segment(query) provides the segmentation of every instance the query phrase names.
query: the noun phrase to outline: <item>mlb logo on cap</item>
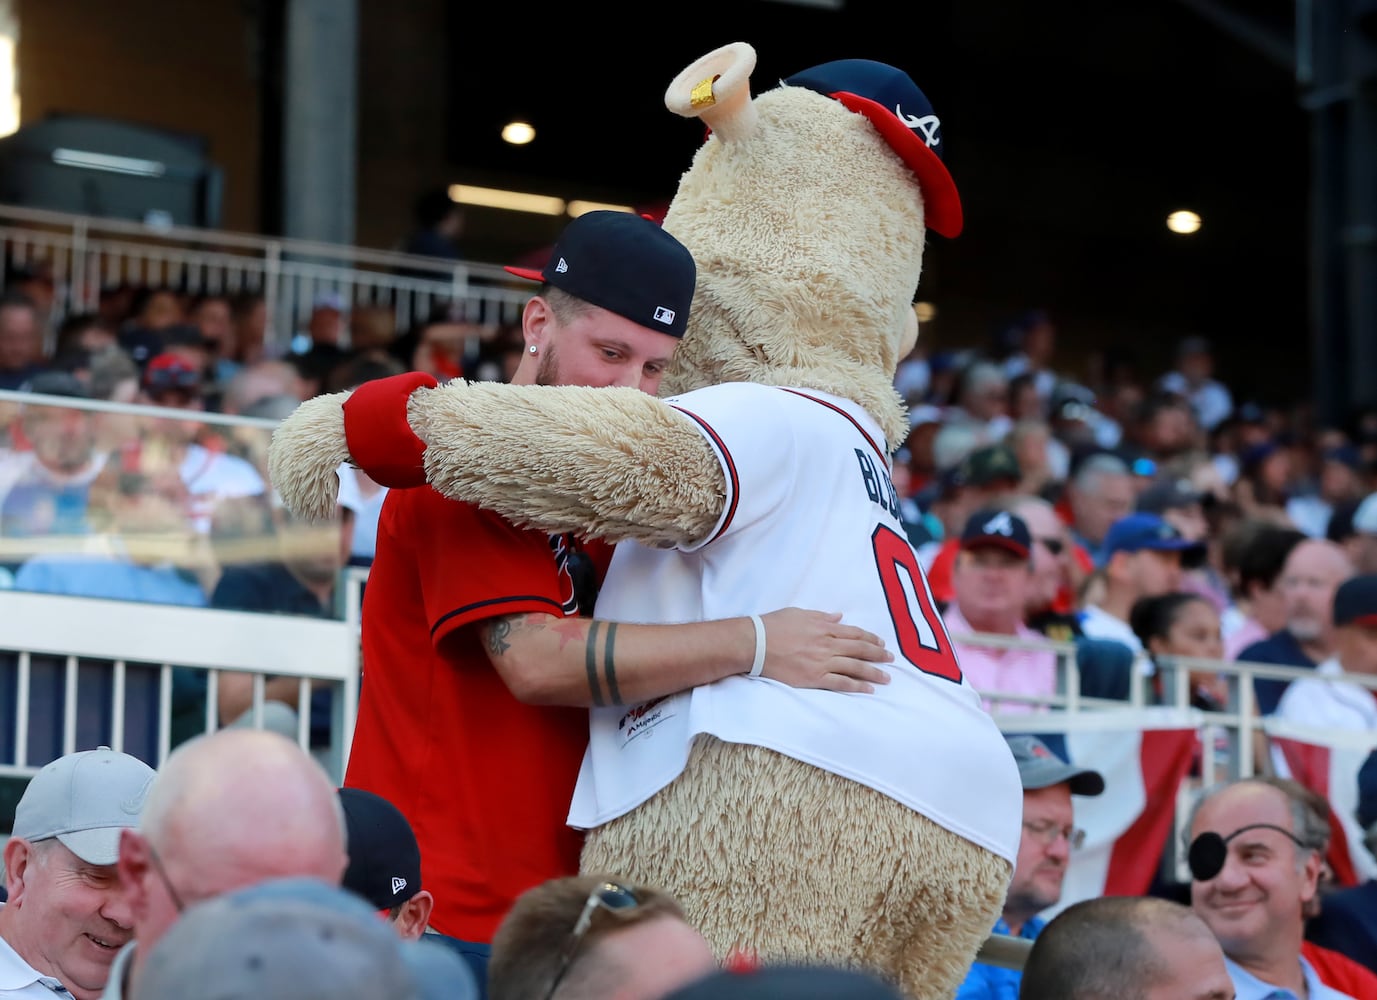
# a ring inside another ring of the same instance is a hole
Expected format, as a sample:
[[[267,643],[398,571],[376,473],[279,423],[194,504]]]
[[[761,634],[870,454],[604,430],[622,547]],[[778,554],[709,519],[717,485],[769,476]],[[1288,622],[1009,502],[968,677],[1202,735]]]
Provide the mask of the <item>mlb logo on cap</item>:
[[[906,73],[884,63],[859,58],[825,63],[787,78],[784,84],[807,88],[837,100],[852,111],[865,115],[890,147],[917,176],[923,195],[927,227],[947,238],[958,236],[963,226],[963,213],[956,186],[943,162],[942,126],[928,99]]]

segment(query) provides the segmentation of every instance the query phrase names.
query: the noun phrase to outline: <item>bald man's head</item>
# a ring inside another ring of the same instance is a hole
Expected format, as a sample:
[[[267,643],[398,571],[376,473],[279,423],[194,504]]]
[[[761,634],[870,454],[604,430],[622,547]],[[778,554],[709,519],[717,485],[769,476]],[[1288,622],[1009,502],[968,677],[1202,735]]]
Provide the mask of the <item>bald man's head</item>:
[[[1206,924],[1187,906],[1154,897],[1099,897],[1073,904],[1051,920],[1035,940],[1022,974],[1020,1000],[1231,1000],[1235,993],[1225,967],[1223,951]]]
[[[121,881],[128,887],[135,916],[136,966],[187,905],[257,882],[279,877],[304,876],[339,885],[347,863],[344,820],[335,785],[305,750],[284,736],[262,730],[228,729],[191,740],[172,753],[152,783],[139,830],[124,832],[119,863]]]
[[[188,842],[197,852],[225,855],[262,852],[270,847],[275,855],[313,857],[322,870],[293,873],[332,878],[328,865],[345,858],[343,817],[334,785],[320,766],[298,744],[279,734],[262,730],[229,729],[188,741],[171,754],[151,787],[140,830],[157,844],[169,839]]]
[[[1339,584],[1354,574],[1355,568],[1345,549],[1335,543],[1320,539],[1306,539],[1294,547],[1285,561],[1277,585],[1284,606],[1288,631],[1300,642],[1314,642],[1325,639],[1332,629],[1332,608],[1334,593]]]

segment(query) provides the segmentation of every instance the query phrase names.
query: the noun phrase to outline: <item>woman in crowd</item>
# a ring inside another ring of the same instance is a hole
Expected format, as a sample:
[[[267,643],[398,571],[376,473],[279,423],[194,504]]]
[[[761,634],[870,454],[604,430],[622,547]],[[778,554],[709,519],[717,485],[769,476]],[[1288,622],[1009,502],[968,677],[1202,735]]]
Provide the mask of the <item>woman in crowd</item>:
[[[1130,625],[1154,662],[1169,657],[1186,657],[1217,660],[1224,658],[1219,613],[1208,599],[1197,593],[1179,591],[1141,599],[1135,603],[1130,614]],[[1190,703],[1197,708],[1215,711],[1224,709],[1228,703],[1227,683],[1216,673],[1208,671],[1189,671]]]

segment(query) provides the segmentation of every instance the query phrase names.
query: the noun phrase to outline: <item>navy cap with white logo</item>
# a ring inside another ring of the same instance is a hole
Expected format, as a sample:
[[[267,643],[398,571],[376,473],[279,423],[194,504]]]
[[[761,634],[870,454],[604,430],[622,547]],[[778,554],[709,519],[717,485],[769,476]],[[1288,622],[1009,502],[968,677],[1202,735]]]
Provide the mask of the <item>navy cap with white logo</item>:
[[[784,81],[785,85],[804,87],[833,98],[855,112],[865,115],[891,148],[916,175],[923,194],[927,228],[950,239],[960,234],[963,224],[962,207],[955,183],[943,162],[941,124],[926,96],[905,72],[884,63],[862,59],[848,59],[825,63],[790,76]]]
[[[389,910],[406,902],[421,891],[421,854],[413,829],[403,813],[386,798],[362,789],[342,786],[338,791],[345,817],[349,863],[342,880],[343,887],[364,898],[377,910]]]
[[[543,270],[510,266],[504,269],[519,277],[542,282],[649,329],[677,337],[684,336],[696,281],[696,266],[688,249],[658,224],[642,216],[618,211],[592,211],[578,217],[565,226]]]
[[[1002,548],[1025,560],[1029,558],[1031,547],[1031,535],[1026,523],[1019,517],[1007,511],[984,509],[976,512],[968,519],[960,539],[960,548],[967,551],[987,547]]]

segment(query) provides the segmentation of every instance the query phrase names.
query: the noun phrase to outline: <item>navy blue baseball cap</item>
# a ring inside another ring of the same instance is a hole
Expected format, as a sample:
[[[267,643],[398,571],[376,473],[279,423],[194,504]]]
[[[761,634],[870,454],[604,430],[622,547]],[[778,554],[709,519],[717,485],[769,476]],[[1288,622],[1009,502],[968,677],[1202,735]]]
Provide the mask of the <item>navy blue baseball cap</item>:
[[[860,58],[828,62],[788,77],[783,83],[809,89],[839,101],[850,110],[865,115],[891,148],[916,175],[923,194],[927,228],[951,239],[959,234],[963,226],[963,212],[957,188],[944,163],[941,124],[926,96],[905,72],[884,63]]]
[[[1335,626],[1353,625],[1368,628],[1377,627],[1377,574],[1361,574],[1349,578],[1337,587],[1333,600],[1333,622]]]
[[[377,910],[389,910],[408,901],[422,889],[420,850],[412,827],[400,810],[386,798],[360,788],[342,787],[337,791],[345,816],[349,862],[342,880],[343,887],[361,896]]]
[[[1144,550],[1165,551],[1176,551],[1193,554],[1203,551],[1203,544],[1183,537],[1177,528],[1155,513],[1141,512],[1125,516],[1114,522],[1103,541],[1103,556],[1106,561],[1118,551],[1133,553]]]
[[[696,281],[696,266],[688,249],[658,224],[640,215],[614,211],[591,211],[566,224],[543,270],[509,266],[505,270],[519,277],[542,282],[649,329],[677,337],[684,336]]]
[[[959,547],[967,551],[990,547],[1001,548],[1024,560],[1029,558],[1032,544],[1030,532],[1024,520],[1009,512],[996,509],[985,509],[974,512],[968,519],[960,538]]]

